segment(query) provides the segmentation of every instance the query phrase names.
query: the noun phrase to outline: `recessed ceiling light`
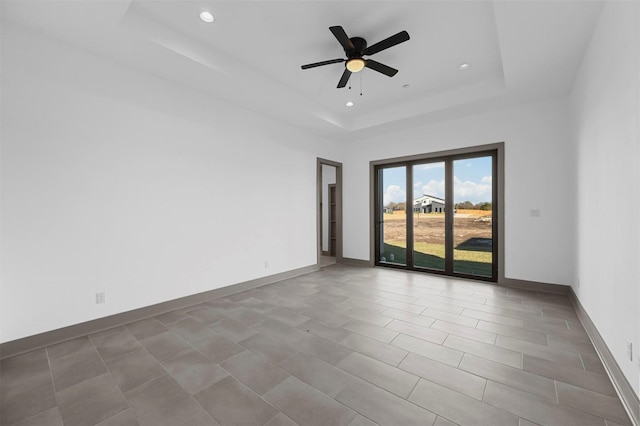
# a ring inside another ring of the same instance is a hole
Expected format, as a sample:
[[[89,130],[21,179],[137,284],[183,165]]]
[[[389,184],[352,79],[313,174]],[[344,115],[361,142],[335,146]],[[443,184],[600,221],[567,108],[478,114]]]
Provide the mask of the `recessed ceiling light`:
[[[347,103],[346,101],[346,106],[350,107],[354,106],[354,102],[350,101],[348,101]]]
[[[463,71],[468,69],[472,66],[471,65],[470,63],[462,63],[459,67],[458,69],[461,71]]]
[[[211,12],[206,11],[204,11],[199,14],[201,20],[207,23],[211,23],[214,21],[214,17]]]

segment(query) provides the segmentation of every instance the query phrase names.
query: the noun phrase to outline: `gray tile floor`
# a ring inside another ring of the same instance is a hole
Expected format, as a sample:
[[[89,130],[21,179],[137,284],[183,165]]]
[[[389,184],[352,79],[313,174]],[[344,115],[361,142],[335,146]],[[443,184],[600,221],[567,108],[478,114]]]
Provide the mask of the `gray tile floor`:
[[[323,267],[324,267],[336,264],[336,257],[332,256],[328,256],[322,255],[320,261],[320,266]]]
[[[8,425],[286,425],[454,425],[627,425],[631,424],[567,297],[501,288],[491,284],[377,268],[364,268],[335,265],[321,271],[94,334],[1,361],[1,425]]]

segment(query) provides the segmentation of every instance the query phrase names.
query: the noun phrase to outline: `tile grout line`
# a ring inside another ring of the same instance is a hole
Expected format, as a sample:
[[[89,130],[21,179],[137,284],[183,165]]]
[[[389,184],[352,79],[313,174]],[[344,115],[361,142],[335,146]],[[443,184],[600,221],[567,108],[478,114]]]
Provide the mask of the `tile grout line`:
[[[405,351],[407,352],[397,365],[394,367],[399,368],[400,364],[402,364],[402,363],[408,356],[411,352],[409,351]],[[405,370],[403,369],[403,371],[407,371]]]
[[[485,378],[485,382],[481,399],[482,402],[484,402],[484,397],[486,393],[487,385],[488,387],[489,380]]]
[[[127,409],[131,409],[133,413],[137,421],[138,419],[137,414],[130,404],[129,401],[124,394],[120,387],[115,380],[109,368],[107,367],[106,362],[93,341],[89,336],[87,336],[90,342],[94,348],[103,365],[105,369],[109,375],[115,386],[125,402],[128,408]],[[100,421],[101,422],[105,421],[125,411],[125,409],[117,413],[112,416],[107,418]],[[136,337],[136,341],[146,350],[146,348],[139,342]]]
[[[51,380],[52,388],[56,405],[55,409],[56,407],[60,417],[64,425],[64,420],[62,414],[62,409],[61,411],[53,375],[53,370],[51,360],[49,353],[49,347],[45,347],[45,352],[47,357],[47,361],[49,369],[49,373]],[[94,344],[88,339],[92,345]],[[37,415],[41,414],[43,412],[36,414]],[[35,417],[35,415],[30,417]],[[106,365],[105,368],[106,370]]]

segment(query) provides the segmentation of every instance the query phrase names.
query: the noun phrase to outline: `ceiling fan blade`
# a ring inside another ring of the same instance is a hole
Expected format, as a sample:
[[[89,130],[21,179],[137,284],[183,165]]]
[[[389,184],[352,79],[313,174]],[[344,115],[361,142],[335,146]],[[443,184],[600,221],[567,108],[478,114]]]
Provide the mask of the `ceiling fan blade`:
[[[389,48],[406,41],[410,39],[409,35],[406,31],[402,31],[381,41],[369,47],[365,50],[364,55],[372,55],[381,51]]]
[[[329,28],[330,30],[345,50],[346,51],[350,51],[354,50],[354,46],[344,30],[341,26],[333,26]]]
[[[352,72],[345,68],[344,72],[337,86],[337,88],[341,88],[345,87],[349,79]]]
[[[398,73],[398,70],[388,66],[376,61],[369,59],[367,60],[366,61],[366,67],[372,69],[388,76],[391,77]]]
[[[301,66],[302,70],[326,65],[338,63],[345,62],[345,59],[334,59],[332,60],[322,61],[320,62],[308,64]]]

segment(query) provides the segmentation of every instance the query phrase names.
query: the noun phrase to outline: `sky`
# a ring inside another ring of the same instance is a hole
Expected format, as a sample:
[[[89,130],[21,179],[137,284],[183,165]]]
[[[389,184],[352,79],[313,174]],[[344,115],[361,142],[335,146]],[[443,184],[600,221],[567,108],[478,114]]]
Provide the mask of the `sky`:
[[[491,157],[476,158],[459,160],[454,161],[454,203],[469,201],[473,203],[486,202],[491,202],[491,184],[492,180]],[[444,198],[444,177],[445,171],[444,162],[414,165],[413,184],[414,198],[418,198],[424,194]],[[405,202],[406,192],[406,172],[404,167],[383,169],[384,206],[391,202]]]

